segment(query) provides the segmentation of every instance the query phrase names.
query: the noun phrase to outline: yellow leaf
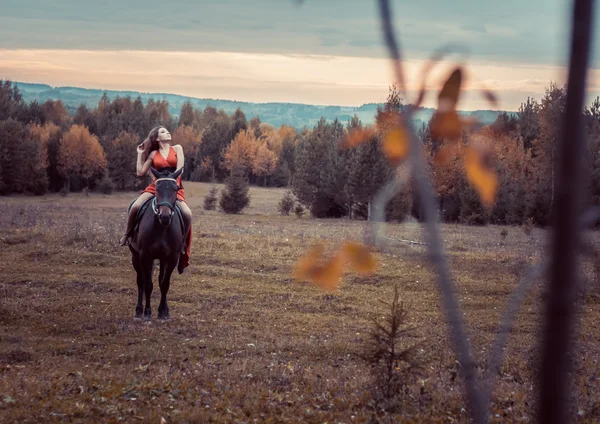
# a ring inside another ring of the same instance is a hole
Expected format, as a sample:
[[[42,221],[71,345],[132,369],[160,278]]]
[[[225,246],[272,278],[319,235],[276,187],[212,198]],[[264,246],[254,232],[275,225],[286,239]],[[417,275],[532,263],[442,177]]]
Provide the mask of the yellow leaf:
[[[368,248],[358,243],[352,242],[345,242],[342,248],[342,251],[345,257],[356,272],[367,275],[373,273],[378,267],[377,261]]]
[[[477,191],[483,204],[488,207],[492,207],[495,203],[495,199],[498,187],[497,175],[489,163],[488,159],[482,151],[468,147],[465,153],[465,166],[467,178],[469,182]]]
[[[383,149],[384,153],[389,160],[394,163],[401,161],[407,154],[409,150],[409,144],[407,132],[402,126],[396,126],[385,134],[383,142]]]

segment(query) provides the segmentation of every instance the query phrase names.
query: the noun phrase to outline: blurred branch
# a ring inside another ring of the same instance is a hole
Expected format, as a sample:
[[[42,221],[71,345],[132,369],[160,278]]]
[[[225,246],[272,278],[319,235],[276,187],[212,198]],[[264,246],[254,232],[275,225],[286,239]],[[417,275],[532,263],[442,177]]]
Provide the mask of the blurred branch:
[[[500,371],[503,360],[503,355],[513,323],[517,313],[526,297],[530,289],[533,285],[548,269],[548,263],[542,263],[531,267],[526,274],[521,280],[509,299],[506,309],[503,315],[499,329],[497,338],[491,351],[488,372],[488,380],[485,392],[485,400],[486,410],[489,410],[489,404],[492,396],[496,378]]]
[[[477,423],[487,422],[487,414],[482,394],[477,387],[475,365],[471,355],[469,343],[464,327],[453,280],[447,262],[437,224],[438,218],[435,197],[424,161],[421,143],[415,133],[411,123],[412,107],[407,112],[399,116],[402,125],[409,134],[410,142],[410,160],[413,167],[413,173],[424,208],[427,233],[429,258],[437,272],[439,285],[446,315],[451,331],[451,339],[461,367],[461,372],[465,381],[467,395],[471,406],[473,420]],[[391,56],[398,81],[403,82],[403,76],[399,50],[396,42],[392,24],[391,12],[388,0],[379,0],[384,37]]]
[[[558,164],[556,202],[553,216],[554,220],[551,249],[550,278],[541,349],[540,396],[539,411],[540,422],[549,423],[569,423],[570,361],[569,357],[575,326],[577,277],[577,254],[579,249],[581,228],[578,220],[583,199],[582,162],[584,150],[584,141],[582,135],[582,112],[585,95],[590,52],[592,21],[594,14],[594,0],[574,0],[572,13],[570,56],[566,102],[558,148]]]
[[[394,171],[392,179],[375,194],[372,204],[373,215],[366,229],[365,239],[367,240],[367,244],[371,244],[379,248],[385,248],[385,241],[381,236],[381,231],[386,219],[385,210],[388,203],[402,188],[408,182],[408,173],[404,173],[399,177]]]

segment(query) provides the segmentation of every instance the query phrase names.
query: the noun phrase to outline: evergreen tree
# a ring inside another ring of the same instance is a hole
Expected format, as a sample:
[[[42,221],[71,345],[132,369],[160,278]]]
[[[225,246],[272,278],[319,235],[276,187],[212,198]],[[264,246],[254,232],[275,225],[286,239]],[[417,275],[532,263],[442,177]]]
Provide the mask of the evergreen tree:
[[[219,204],[223,212],[230,214],[238,214],[250,204],[249,187],[246,179],[242,170],[235,168],[227,179],[225,184],[225,188],[221,191],[221,196]]]

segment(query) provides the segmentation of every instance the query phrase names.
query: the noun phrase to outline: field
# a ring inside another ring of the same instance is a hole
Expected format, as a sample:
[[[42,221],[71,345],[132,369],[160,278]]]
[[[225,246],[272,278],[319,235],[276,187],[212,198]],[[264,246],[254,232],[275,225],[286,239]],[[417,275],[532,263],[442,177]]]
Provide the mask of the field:
[[[393,252],[376,254],[382,266],[376,275],[365,277],[348,272],[338,292],[330,293],[291,278],[293,264],[315,241],[326,240],[331,247],[345,239],[361,240],[364,223],[345,220],[318,220],[278,215],[276,207],[283,190],[251,188],[252,206],[239,216],[203,211],[202,203],[209,185],[186,182],[186,190],[194,215],[192,264],[182,276],[174,272],[169,296],[171,321],[156,320],[159,290],[155,278],[152,322],[133,321],[137,292],[129,250],[116,244],[125,224],[125,210],[135,193],[2,198],[0,246],[0,423],[80,422],[299,422],[316,423],[403,422],[467,422],[457,364],[449,346],[438,292],[422,245],[399,243]],[[546,232],[535,228],[529,236],[520,228],[508,227],[505,239],[500,234],[503,228],[443,225],[443,236],[457,282],[474,353],[482,371],[508,296],[527,267],[544,255]],[[367,342],[372,320],[383,316],[396,282],[416,333],[405,343],[426,342],[419,354],[428,361],[422,374],[409,375],[393,409],[378,402],[369,367],[358,355]],[[535,422],[535,368],[541,308],[542,289],[539,283],[526,299],[510,337],[506,359],[498,380],[492,413],[494,422]],[[600,421],[600,365],[600,300],[589,294],[582,303],[574,375],[575,418],[579,423]],[[412,222],[387,226],[391,238],[423,241],[420,225]],[[600,244],[600,236],[592,234],[595,245]]]

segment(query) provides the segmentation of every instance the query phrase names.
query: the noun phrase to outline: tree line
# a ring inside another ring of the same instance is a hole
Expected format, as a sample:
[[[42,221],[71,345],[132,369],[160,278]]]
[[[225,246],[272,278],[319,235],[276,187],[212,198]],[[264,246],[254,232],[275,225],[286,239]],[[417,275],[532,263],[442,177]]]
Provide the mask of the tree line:
[[[395,87],[390,87],[387,103],[376,111],[377,130],[369,141],[349,150],[339,146],[350,133],[364,127],[357,116],[347,122],[321,120],[312,128],[295,129],[285,125],[275,128],[254,117],[249,120],[240,108],[231,114],[210,106],[201,111],[188,102],[183,105],[178,118],[170,116],[167,101],[150,99],[144,104],[140,98],[116,97],[111,102],[105,94],[94,109],[82,104],[72,116],[60,100],[24,103],[16,85],[2,79],[0,88],[0,194],[23,193],[43,194],[49,191],[110,190],[140,190],[149,180],[135,176],[136,147],[156,124],[165,126],[173,135],[173,144],[182,144],[185,154],[184,180],[223,182],[230,174],[242,175],[251,184],[273,187],[291,187],[298,201],[307,207],[315,217],[334,217],[369,218],[374,194],[391,178],[395,169],[385,157],[382,147],[386,113],[405,107]],[[554,199],[555,138],[559,136],[559,119],[565,107],[566,88],[550,83],[540,101],[528,98],[515,113],[500,113],[493,125],[482,125],[463,130],[462,138],[451,151],[443,148],[445,141],[432,136],[431,122],[422,125],[419,132],[433,176],[441,215],[444,221],[471,224],[521,224],[528,221],[541,225],[548,225]],[[491,157],[499,179],[497,202],[492,210],[484,208],[465,178],[461,150],[470,143],[486,143],[493,153]],[[586,141],[589,203],[600,204],[600,99],[596,98],[583,112]],[[387,219],[400,221],[411,215],[418,219],[421,215],[418,194],[409,181],[389,204],[385,213]]]

